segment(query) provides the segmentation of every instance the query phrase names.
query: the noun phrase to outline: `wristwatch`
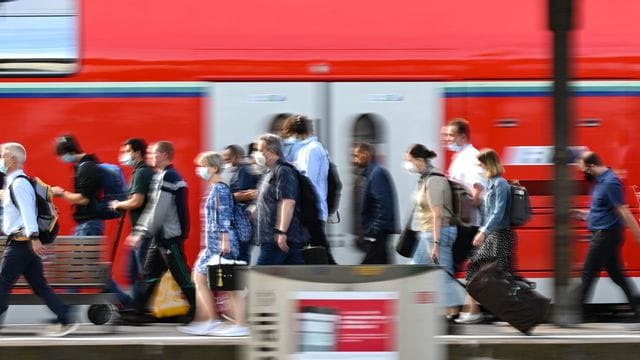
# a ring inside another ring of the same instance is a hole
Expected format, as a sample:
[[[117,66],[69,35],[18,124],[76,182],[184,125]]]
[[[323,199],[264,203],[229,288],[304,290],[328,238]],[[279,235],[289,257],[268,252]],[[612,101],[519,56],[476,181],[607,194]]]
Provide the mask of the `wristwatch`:
[[[39,240],[39,234],[37,233],[33,233],[29,236],[29,240]]]
[[[277,228],[274,228],[274,232],[277,234],[281,234],[284,235],[288,234],[286,232],[281,230]]]

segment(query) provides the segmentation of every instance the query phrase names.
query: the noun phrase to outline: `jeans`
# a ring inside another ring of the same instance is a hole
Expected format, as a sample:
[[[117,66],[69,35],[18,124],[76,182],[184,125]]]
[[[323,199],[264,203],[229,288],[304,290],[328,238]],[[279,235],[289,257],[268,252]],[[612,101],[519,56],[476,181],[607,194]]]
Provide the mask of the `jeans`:
[[[92,219],[81,223],[76,226],[74,235],[79,237],[84,236],[102,236],[104,233],[104,221],[100,219]],[[106,292],[115,294],[120,304],[125,307],[129,307],[133,305],[131,297],[122,290],[114,280],[110,278],[106,286],[105,291]]]
[[[130,258],[128,272],[130,282],[132,286],[138,281],[141,280],[143,271],[144,263],[146,256],[151,240],[144,236],[141,240],[140,246],[137,248],[132,248],[130,251]]]
[[[440,244],[440,248],[438,261],[445,271],[453,275],[455,275],[453,255],[453,247],[457,234],[457,228],[453,226],[441,228]],[[431,254],[433,247],[433,231],[426,232],[417,232],[419,241],[411,263],[414,264],[434,264],[431,258]],[[457,306],[463,303],[463,299],[461,298],[459,288],[460,286],[452,277],[443,272],[443,305],[447,307]]]
[[[241,261],[245,261],[248,265],[250,265],[251,259],[251,253],[253,249],[253,241],[249,241],[245,242],[239,242],[239,252],[237,260]]]
[[[49,309],[55,313],[59,322],[66,325],[72,320],[69,317],[69,309],[53,291],[46,281],[44,275],[42,261],[31,249],[29,245],[29,241],[10,241],[5,249],[1,268],[0,269],[0,320],[8,307],[10,292],[20,275],[23,275],[35,294],[44,300]]]
[[[304,264],[304,258],[300,248],[300,244],[294,243],[288,243],[289,251],[285,253],[278,246],[276,242],[269,242],[261,244],[260,248],[260,253],[257,261],[257,265],[300,265]]]

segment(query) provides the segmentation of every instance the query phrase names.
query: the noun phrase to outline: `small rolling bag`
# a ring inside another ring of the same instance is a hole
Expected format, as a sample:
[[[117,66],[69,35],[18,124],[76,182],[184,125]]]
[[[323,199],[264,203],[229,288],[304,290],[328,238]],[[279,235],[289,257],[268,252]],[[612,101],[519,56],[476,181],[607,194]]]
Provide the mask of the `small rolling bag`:
[[[484,307],[502,320],[507,322],[523,333],[529,335],[533,328],[545,320],[550,306],[550,300],[535,291],[529,283],[499,268],[496,263],[491,263],[484,266],[472,277],[467,285],[467,292]]]

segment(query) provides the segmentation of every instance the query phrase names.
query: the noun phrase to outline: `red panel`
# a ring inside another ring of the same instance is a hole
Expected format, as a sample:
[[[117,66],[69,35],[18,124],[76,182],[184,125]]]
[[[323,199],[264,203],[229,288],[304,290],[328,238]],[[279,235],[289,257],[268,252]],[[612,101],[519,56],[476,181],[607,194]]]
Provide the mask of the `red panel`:
[[[0,134],[0,142],[15,141],[24,144],[28,154],[26,170],[29,175],[41,177],[45,182],[73,189],[72,168],[58,161],[54,153],[55,137],[69,131],[77,136],[84,151],[97,154],[102,161],[116,163],[120,144],[129,137],[142,137],[148,141],[171,140],[176,148],[175,164],[190,186],[189,190],[191,225],[190,238],[186,245],[188,258],[193,260],[200,249],[200,228],[199,207],[203,184],[194,174],[193,158],[202,149],[201,136],[201,100],[196,98],[180,99],[145,99],[0,99],[0,117],[3,122],[3,130]],[[74,225],[70,207],[66,201],[55,200],[61,214],[61,234],[71,234]],[[119,256],[115,268],[123,272],[127,256]],[[115,221],[109,221],[108,228],[111,244],[115,231]],[[127,229],[124,234],[128,233],[129,223],[127,218]]]

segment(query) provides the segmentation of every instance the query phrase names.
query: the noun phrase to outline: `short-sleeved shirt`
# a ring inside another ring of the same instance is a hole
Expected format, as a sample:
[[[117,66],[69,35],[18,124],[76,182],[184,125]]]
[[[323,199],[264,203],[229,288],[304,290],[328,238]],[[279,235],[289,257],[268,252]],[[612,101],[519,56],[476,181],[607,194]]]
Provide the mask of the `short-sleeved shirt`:
[[[89,200],[88,205],[75,205],[75,210],[73,214],[74,220],[79,223],[94,219],[99,218],[97,208],[98,194],[102,187],[102,180],[101,171],[97,164],[98,160],[93,154],[87,154],[81,158],[74,168],[74,192],[79,193]]]
[[[416,223],[413,230],[424,231],[431,231],[434,229],[433,214],[432,208],[439,205],[443,206],[442,217],[442,227],[449,226],[453,207],[451,189],[448,180],[443,176],[425,174],[425,177],[421,178],[419,186],[415,194],[415,199],[416,208],[415,212],[416,216]],[[432,173],[442,174],[441,170],[433,169]]]
[[[129,195],[140,194],[144,195],[144,203],[139,207],[129,211],[132,225],[134,227],[143,212],[148,202],[151,181],[155,173],[152,168],[145,164],[144,161],[139,161],[135,166],[129,189]]]
[[[597,177],[595,187],[592,193],[590,209],[589,215],[587,221],[588,229],[593,231],[596,230],[607,230],[620,229],[623,225],[622,219],[618,215],[616,208],[622,205],[626,204],[622,182],[612,170],[607,170]]]
[[[478,164],[477,156],[479,152],[472,144],[467,144],[463,146],[462,150],[454,155],[448,170],[448,174],[452,179],[464,184],[469,190],[473,190],[474,184],[481,184],[486,189],[488,183],[486,178],[482,175],[483,171]],[[472,224],[480,227],[482,220],[479,210],[475,210],[473,214]]]
[[[258,180],[258,176],[251,173],[248,164],[243,164],[236,167],[232,170],[234,173],[230,180],[229,185],[232,193],[245,190],[256,189]]]
[[[260,186],[256,205],[257,207],[257,223],[255,237],[260,244],[274,241],[278,202],[283,199],[289,199],[298,201],[299,187],[296,171],[293,167],[285,165],[283,161],[279,160],[269,172],[263,176]],[[299,219],[298,203],[292,217],[287,233],[287,242],[299,243],[306,242],[308,238],[308,232],[302,225]]]

